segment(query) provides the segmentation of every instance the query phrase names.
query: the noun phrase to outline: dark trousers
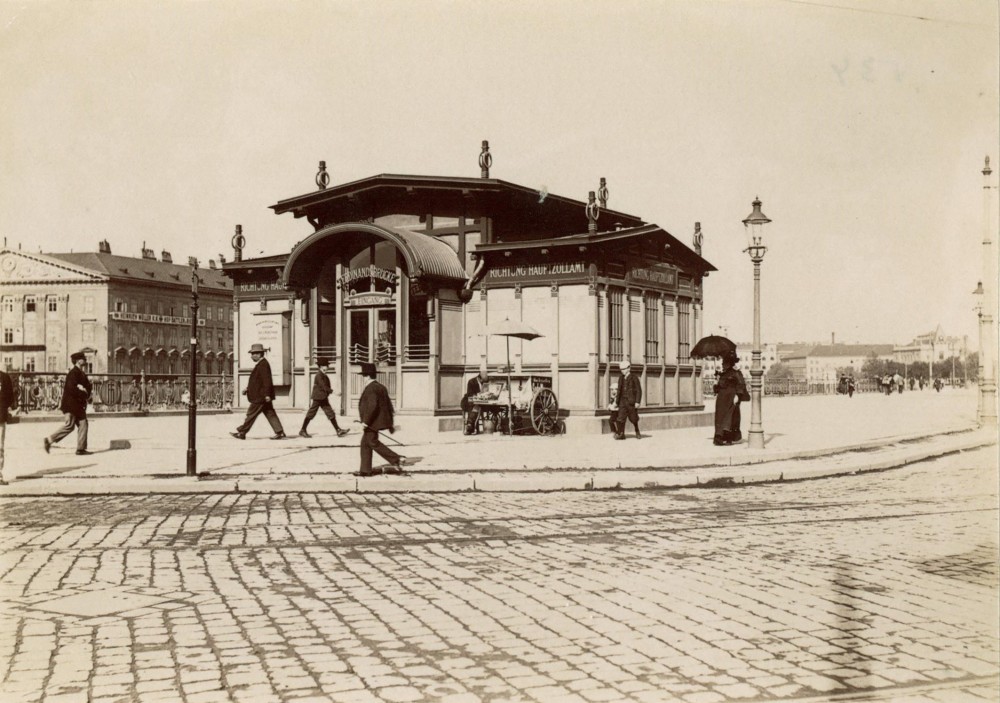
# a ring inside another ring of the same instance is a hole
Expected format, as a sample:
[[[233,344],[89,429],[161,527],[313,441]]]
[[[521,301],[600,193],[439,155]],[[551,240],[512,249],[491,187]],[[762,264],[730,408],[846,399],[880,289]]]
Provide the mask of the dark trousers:
[[[340,429],[336,419],[336,414],[327,399],[319,400],[313,399],[309,408],[303,420],[302,431],[306,430],[308,425],[317,414],[319,409],[322,409],[327,418],[333,425],[335,429],[339,431]]]
[[[258,416],[262,414],[265,416],[275,434],[283,434],[284,432],[282,425],[273,407],[272,402],[251,402],[248,408],[246,417],[244,423],[237,428],[237,432],[243,435],[247,434],[252,427]]]
[[[77,451],[87,450],[89,424],[86,415],[78,418],[71,413],[64,413],[64,423],[62,427],[49,437],[51,443],[55,444],[70,434],[75,427],[78,431],[77,436]]]
[[[390,464],[398,464],[400,460],[400,456],[380,442],[378,431],[366,427],[363,432],[360,445],[361,462],[360,471],[362,474],[371,472],[372,468],[372,455],[373,451],[377,453]]]
[[[610,423],[615,434],[623,436],[626,428],[626,420],[630,420],[635,429],[636,434],[639,434],[639,425],[638,427],[639,417],[638,412],[635,406],[620,406],[615,414],[612,415]]]

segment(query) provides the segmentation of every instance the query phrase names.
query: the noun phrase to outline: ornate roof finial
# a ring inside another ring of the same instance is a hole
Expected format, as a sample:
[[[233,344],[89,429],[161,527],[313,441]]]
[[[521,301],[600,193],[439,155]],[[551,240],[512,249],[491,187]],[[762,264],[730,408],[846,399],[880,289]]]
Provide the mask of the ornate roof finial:
[[[489,145],[488,140],[483,140],[481,153],[479,157],[479,163],[481,170],[481,178],[489,178],[489,170],[492,164],[492,157],[489,151]]]
[[[315,182],[319,189],[324,189],[329,185],[330,177],[326,170],[326,161],[319,161],[319,169],[315,178]]]
[[[238,262],[242,260],[242,251],[245,246],[245,238],[242,233],[242,226],[238,223],[235,227],[235,233],[231,241],[234,251],[234,262]]]
[[[990,168],[990,159],[988,155],[985,158],[985,165],[982,173],[987,176],[991,174],[992,172]]]
[[[702,253],[703,235],[700,222],[695,222],[695,228],[693,236],[693,242],[695,251],[699,256]]]
[[[606,184],[606,177],[600,177],[600,186],[597,194],[600,206],[603,210],[607,208],[607,202],[609,195],[609,191]]]
[[[588,196],[588,202],[585,208],[585,210],[588,220],[588,233],[593,234],[597,232],[597,222],[600,212],[600,208],[596,200],[594,191],[589,191]]]

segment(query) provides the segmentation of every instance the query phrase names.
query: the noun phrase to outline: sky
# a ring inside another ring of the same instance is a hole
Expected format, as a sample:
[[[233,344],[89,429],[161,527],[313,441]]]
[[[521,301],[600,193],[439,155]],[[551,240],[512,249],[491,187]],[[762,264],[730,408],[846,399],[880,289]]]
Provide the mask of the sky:
[[[664,0],[510,2],[461,0],[331,2],[128,0],[0,0],[0,232],[9,246],[44,252],[92,251],[106,238],[114,252],[138,256],[143,245],[171,251],[175,261],[230,257],[234,224],[242,224],[249,255],[284,253],[313,230],[308,223],[267,209],[279,200],[312,191],[318,161],[325,160],[334,185],[381,173],[476,177],[481,140],[489,139],[495,178],[582,200],[606,176],[612,208],[639,216],[690,243],[695,221],[703,223],[705,257],[718,268],[705,282],[705,333],[724,331],[739,342],[752,339],[752,272],[742,223],[758,196],[771,223],[763,229],[768,250],[762,266],[761,316],[763,341],[904,343],[940,324],[945,335],[977,337],[972,291],[982,276],[984,156],[992,158],[991,227],[996,240],[1000,135],[998,2],[987,0]]]

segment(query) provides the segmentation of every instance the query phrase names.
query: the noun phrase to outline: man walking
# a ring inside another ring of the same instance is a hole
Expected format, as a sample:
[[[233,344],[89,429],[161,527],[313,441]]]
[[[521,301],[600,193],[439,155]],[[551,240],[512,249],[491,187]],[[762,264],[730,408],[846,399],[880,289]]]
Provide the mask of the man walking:
[[[642,393],[641,385],[637,376],[631,373],[630,362],[626,360],[619,363],[619,368],[622,374],[619,379],[616,397],[617,407],[616,430],[615,439],[625,440],[626,418],[634,425],[636,439],[641,439],[637,407],[641,401]]]
[[[340,428],[336,418],[336,414],[329,401],[329,397],[333,391],[329,378],[326,371],[332,371],[332,362],[324,359],[319,361],[311,395],[311,404],[303,420],[302,426],[298,436],[308,438],[312,436],[306,431],[308,426],[320,408],[332,424],[338,436],[341,437],[347,434],[349,430]]]
[[[52,435],[43,439],[45,452],[49,453],[52,445],[57,443],[77,428],[77,455],[89,455],[93,453],[87,450],[89,425],[86,412],[92,389],[91,383],[83,369],[86,364],[85,352],[80,351],[71,355],[72,366],[67,375],[61,400],[60,409],[64,414],[64,425]]]
[[[253,343],[249,351],[252,359],[255,364],[250,376],[247,388],[244,392],[250,404],[243,424],[230,434],[238,439],[244,440],[259,415],[263,414],[268,421],[275,434],[270,439],[277,440],[286,438],[282,425],[273,407],[274,391],[271,370],[268,362],[264,357],[265,351],[263,345],[259,343]]]
[[[377,453],[391,465],[383,470],[388,474],[402,474],[403,460],[400,456],[379,441],[379,430],[394,431],[394,410],[386,388],[376,380],[376,366],[372,363],[362,363],[359,371],[367,380],[359,400],[359,415],[364,428],[360,445],[361,460],[359,476],[369,476],[378,475],[383,469],[372,469],[372,451]]]
[[[12,379],[5,371],[0,370],[0,485],[7,485],[4,476],[5,454],[5,437],[7,424],[10,418],[9,411],[17,407],[17,400]]]

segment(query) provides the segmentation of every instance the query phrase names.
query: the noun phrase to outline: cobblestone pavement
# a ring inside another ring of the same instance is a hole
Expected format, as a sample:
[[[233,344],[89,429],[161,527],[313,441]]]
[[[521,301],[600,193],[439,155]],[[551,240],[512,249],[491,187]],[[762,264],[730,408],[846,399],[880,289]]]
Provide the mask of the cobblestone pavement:
[[[562,703],[595,701],[892,700],[916,703],[998,700],[998,506],[995,447],[882,473],[738,489],[520,494],[244,494],[6,498],[0,516],[0,698],[4,703],[300,701],[533,701]]]

